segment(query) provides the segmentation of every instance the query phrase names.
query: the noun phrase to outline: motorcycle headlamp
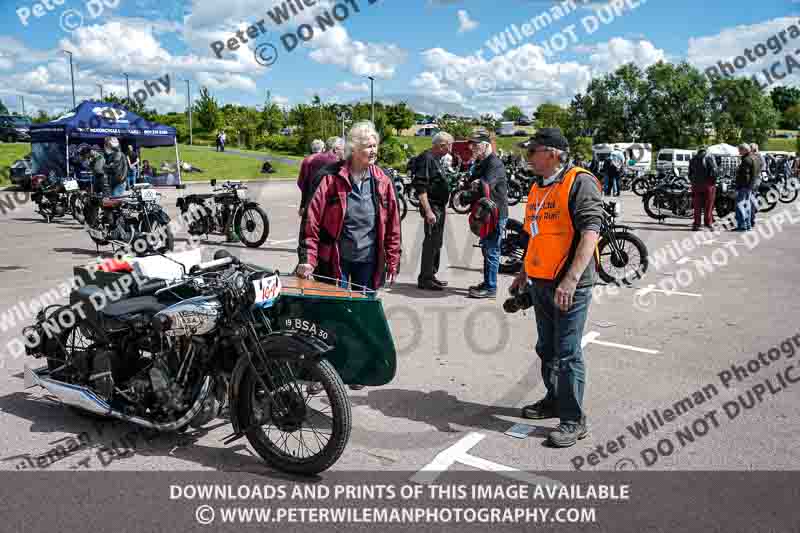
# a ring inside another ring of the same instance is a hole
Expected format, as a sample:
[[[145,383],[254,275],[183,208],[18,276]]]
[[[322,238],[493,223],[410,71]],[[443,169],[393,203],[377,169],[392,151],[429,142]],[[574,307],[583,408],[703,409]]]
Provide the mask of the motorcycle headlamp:
[[[615,217],[621,217],[622,213],[622,203],[620,202],[614,202],[613,205],[613,212]]]

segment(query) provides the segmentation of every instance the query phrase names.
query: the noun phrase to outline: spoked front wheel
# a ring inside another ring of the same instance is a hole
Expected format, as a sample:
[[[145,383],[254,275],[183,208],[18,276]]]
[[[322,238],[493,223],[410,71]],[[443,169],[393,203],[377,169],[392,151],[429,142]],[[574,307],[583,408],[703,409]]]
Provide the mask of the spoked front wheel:
[[[645,244],[637,237],[629,233],[616,232],[611,235],[602,235],[598,245],[600,262],[599,263],[599,275],[606,283],[610,283],[630,285],[633,281],[641,278],[647,270],[648,264],[648,254]]]
[[[240,211],[235,220],[235,229],[241,240],[247,247],[256,248],[260,246],[267,240],[270,231],[268,216],[262,208],[252,205]]]
[[[344,384],[335,369],[328,361],[320,360],[314,363],[281,362],[291,372],[281,372],[292,379],[280,379],[278,375],[262,376],[264,383],[274,382],[273,390],[263,386],[252,368],[242,380],[239,401],[236,409],[249,441],[255,450],[269,465],[282,471],[296,474],[313,475],[328,469],[339,459],[348,443],[352,425],[351,407]],[[305,385],[308,381],[321,383],[325,394],[312,395]],[[298,376],[307,381],[299,381]]]

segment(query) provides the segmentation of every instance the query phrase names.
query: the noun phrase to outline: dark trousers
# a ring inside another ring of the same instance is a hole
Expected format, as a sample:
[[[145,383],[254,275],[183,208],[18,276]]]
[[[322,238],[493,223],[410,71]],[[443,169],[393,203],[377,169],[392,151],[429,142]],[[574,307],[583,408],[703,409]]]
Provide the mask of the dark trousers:
[[[441,249],[443,245],[444,230],[446,215],[446,210],[445,206],[431,204],[431,209],[436,216],[436,222],[432,225],[427,224],[423,219],[425,234],[422,251],[420,273],[418,279],[419,284],[432,280],[438,272],[440,265],[440,261]]]
[[[585,325],[592,297],[592,287],[576,289],[572,307],[566,312],[562,312],[555,304],[554,299],[555,287],[535,287],[531,288],[538,333],[536,349],[542,364],[541,371],[544,384],[547,390],[546,400],[556,400],[559,410],[560,420],[577,422],[585,415],[582,406],[585,384],[585,368],[581,344]]]
[[[353,284],[353,290],[362,290],[364,286],[371,290],[375,290],[373,279],[376,268],[376,263],[374,260],[369,262],[353,262],[342,259],[340,262],[341,276],[340,286],[344,288],[348,288],[349,284]]]
[[[699,227],[701,219],[701,212],[704,211],[704,225],[710,227],[713,223],[713,211],[715,199],[716,187],[714,184],[701,184],[692,184],[693,205],[694,211],[694,227]]]

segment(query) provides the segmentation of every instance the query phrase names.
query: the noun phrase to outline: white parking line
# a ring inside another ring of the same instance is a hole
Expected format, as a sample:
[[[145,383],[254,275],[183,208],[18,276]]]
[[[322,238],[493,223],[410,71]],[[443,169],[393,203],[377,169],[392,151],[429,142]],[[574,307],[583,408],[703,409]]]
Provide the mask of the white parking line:
[[[564,486],[561,482],[542,476],[537,476],[508,466],[483,459],[467,453],[484,438],[484,434],[476,432],[471,432],[453,445],[439,453],[431,462],[410,478],[411,482],[422,484],[432,483],[445,471],[457,462],[481,470],[497,473],[501,476],[532,485],[545,485],[559,487]]]
[[[702,295],[694,293],[689,293],[677,291],[669,291],[661,289],[656,289],[654,285],[651,284],[644,288],[638,289],[636,292],[637,295],[645,295],[651,292],[655,292],[662,293],[668,295],[677,295],[693,297],[701,298]]]
[[[291,239],[285,240],[276,241],[268,240],[267,243],[271,245],[278,244],[283,244],[295,242],[297,241],[296,237],[295,239]]]
[[[591,343],[611,347],[634,351],[651,354],[658,354],[659,351],[611,342],[595,340],[601,335],[597,332],[590,332],[585,334],[582,340],[582,348]]]

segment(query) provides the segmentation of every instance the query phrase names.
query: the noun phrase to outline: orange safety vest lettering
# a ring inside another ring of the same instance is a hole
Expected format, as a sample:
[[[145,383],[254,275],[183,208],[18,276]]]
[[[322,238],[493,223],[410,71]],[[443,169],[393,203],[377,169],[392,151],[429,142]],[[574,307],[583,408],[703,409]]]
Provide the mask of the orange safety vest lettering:
[[[600,188],[600,182],[588,170],[578,167],[572,167],[564,176],[562,180],[547,187],[539,187],[538,183],[533,184],[528,195],[524,227],[525,231],[530,234],[532,222],[536,216],[538,233],[529,240],[525,260],[525,269],[529,278],[552,280],[557,279],[570,255],[575,237],[575,231],[569,208],[569,198],[575,179],[580,172],[592,175]],[[536,210],[540,204],[541,208],[537,217]]]

